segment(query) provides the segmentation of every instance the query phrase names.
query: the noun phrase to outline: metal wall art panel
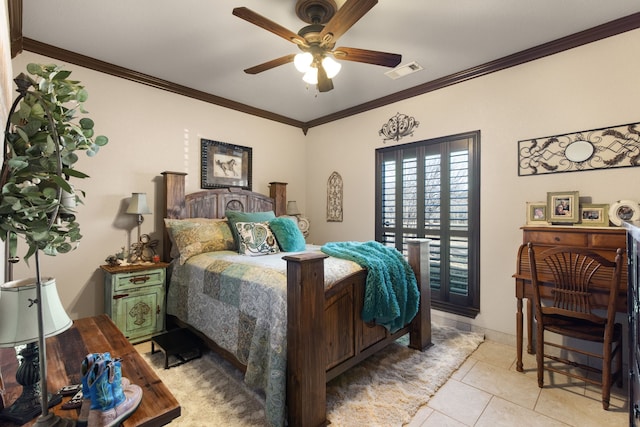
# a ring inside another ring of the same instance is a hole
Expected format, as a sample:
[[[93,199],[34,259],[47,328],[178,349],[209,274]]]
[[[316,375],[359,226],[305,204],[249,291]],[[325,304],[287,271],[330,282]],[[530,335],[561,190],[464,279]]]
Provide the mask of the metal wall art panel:
[[[327,184],[327,222],[343,222],[343,180],[340,174],[334,171],[329,178]]]
[[[621,167],[640,166],[640,122],[624,125],[553,136],[518,141],[518,175],[523,176]]]

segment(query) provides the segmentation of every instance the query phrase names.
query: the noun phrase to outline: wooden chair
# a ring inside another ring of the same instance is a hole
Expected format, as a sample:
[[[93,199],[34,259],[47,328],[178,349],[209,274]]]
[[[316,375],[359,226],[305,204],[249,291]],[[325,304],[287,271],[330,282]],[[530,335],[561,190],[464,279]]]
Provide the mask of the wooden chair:
[[[622,265],[622,249],[617,250],[615,260],[610,261],[596,253],[584,248],[574,247],[554,247],[536,255],[533,245],[529,242],[528,247],[534,293],[535,315],[537,324],[536,351],[538,386],[542,389],[544,381],[544,369],[601,386],[603,409],[608,410],[611,386],[614,381],[618,387],[622,387],[622,324],[615,323],[616,307],[616,300],[619,293]],[[544,341],[545,331],[573,338],[602,344],[602,354],[597,354],[564,344],[557,344]],[[610,286],[606,318],[595,313],[591,306],[594,280]],[[578,371],[563,370],[553,366],[545,365],[545,358],[598,374],[598,378],[590,378]],[[580,362],[572,361],[567,358],[570,353],[602,359],[602,369]],[[551,297],[548,303],[543,305],[541,298],[541,286],[551,286]],[[562,349],[560,356],[545,354],[545,346]],[[615,358],[616,370],[612,373],[612,362]]]

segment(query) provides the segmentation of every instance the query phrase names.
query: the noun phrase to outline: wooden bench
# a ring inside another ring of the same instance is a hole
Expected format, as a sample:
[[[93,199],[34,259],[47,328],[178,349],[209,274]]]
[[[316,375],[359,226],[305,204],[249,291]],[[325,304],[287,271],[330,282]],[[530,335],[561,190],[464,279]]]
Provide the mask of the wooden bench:
[[[59,335],[47,339],[47,376],[49,391],[55,392],[65,385],[81,383],[81,362],[88,353],[99,353],[110,352],[112,357],[121,359],[123,376],[143,388],[143,398],[139,407],[127,420],[122,423],[122,427],[142,426],[147,427],[163,426],[181,415],[181,408],[178,402],[154,371],[134,348],[108,316],[103,315],[75,320],[72,328]],[[22,393],[22,388],[15,380],[15,374],[18,364],[14,348],[2,348],[0,352],[0,366],[5,388],[5,405],[9,405]],[[49,410],[64,418],[77,419],[78,409],[64,411],[59,404]],[[14,427],[17,425],[7,422],[0,422],[1,427]],[[38,417],[23,425],[32,426]],[[71,397],[64,397],[62,403],[66,402]]]

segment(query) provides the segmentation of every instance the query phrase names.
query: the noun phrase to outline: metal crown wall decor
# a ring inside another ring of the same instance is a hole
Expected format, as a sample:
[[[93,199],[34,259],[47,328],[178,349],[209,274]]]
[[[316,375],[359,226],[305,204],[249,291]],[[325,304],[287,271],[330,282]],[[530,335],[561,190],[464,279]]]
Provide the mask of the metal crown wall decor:
[[[518,175],[522,176],[621,167],[640,166],[640,131],[638,127],[640,122],[630,124],[547,137],[518,141],[518,148],[519,159],[518,166]]]
[[[413,136],[413,130],[419,126],[419,122],[412,117],[399,113],[389,119],[382,127],[379,131],[379,135],[384,136],[383,143],[392,140],[398,141],[405,136]]]

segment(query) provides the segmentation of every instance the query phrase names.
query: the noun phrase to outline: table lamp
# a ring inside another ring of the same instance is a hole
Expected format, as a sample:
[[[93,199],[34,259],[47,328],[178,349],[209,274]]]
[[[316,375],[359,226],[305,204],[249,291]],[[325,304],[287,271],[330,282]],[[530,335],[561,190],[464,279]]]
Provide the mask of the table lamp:
[[[130,203],[126,213],[130,214],[134,214],[138,215],[137,221],[138,225],[138,242],[140,241],[141,231],[141,225],[144,219],[142,215],[147,214],[151,214],[147,204],[146,193],[132,193],[132,195]]]
[[[301,213],[297,205],[297,201],[288,201],[287,204],[286,214],[291,216],[300,215]]]
[[[41,413],[42,415],[36,424],[41,426],[40,420],[45,419],[49,421],[57,416],[48,413],[48,408],[60,402],[62,396],[54,394],[50,400],[47,390],[46,371],[46,351],[45,338],[59,334],[71,327],[73,323],[63,308],[58,295],[55,280],[51,278],[45,278],[39,282],[36,278],[11,281],[0,285],[0,347],[13,347],[27,345],[20,353],[22,360],[16,372],[16,381],[23,386],[22,393],[11,406],[5,407],[0,414],[0,420],[8,420],[22,425]],[[64,425],[63,419],[58,418],[56,425]],[[38,311],[41,307],[41,316]]]
[[[295,217],[298,227],[303,234],[306,239],[309,233],[309,228],[310,224],[308,219],[304,216],[303,216],[298,207],[296,201],[288,201],[287,203],[286,212],[287,216]]]

